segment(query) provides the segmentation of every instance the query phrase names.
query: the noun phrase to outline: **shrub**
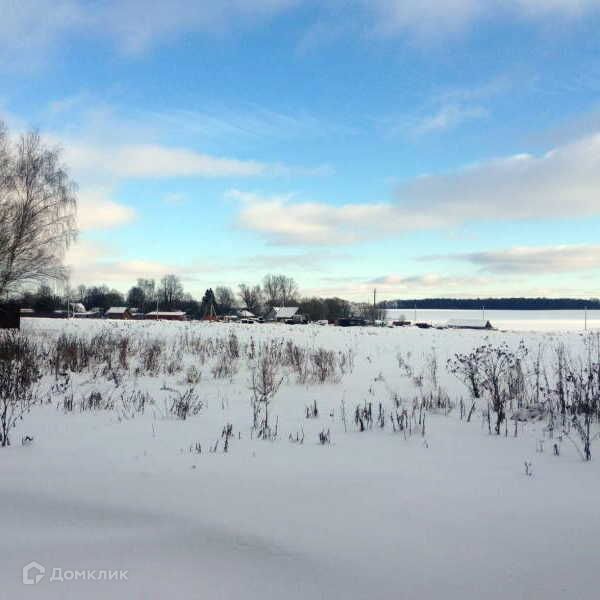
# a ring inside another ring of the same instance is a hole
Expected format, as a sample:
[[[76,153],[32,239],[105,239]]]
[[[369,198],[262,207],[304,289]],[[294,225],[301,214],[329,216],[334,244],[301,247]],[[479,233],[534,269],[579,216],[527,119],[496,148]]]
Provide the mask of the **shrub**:
[[[40,377],[36,349],[32,343],[22,335],[14,331],[8,331],[0,336],[0,445],[4,447],[11,444],[9,434],[16,424],[29,410],[35,399],[33,387]]]

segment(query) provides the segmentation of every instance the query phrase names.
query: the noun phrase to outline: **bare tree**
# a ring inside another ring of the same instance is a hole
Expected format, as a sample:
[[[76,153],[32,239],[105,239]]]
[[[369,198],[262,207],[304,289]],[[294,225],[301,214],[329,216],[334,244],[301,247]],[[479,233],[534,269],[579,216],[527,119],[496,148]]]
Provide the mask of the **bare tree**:
[[[298,297],[298,286],[294,279],[285,275],[279,274],[269,274],[264,277],[263,284],[263,288],[268,306],[288,306],[296,301]]]
[[[230,287],[220,286],[215,288],[215,296],[218,307],[221,314],[229,314],[235,306],[235,297],[233,292]]]
[[[62,264],[65,252],[76,233],[75,223],[76,201],[75,186],[60,163],[60,150],[46,146],[36,131],[22,135],[16,144],[10,144],[6,127],[0,122],[0,294],[9,293],[24,283],[52,278],[63,278],[66,272]]]
[[[176,303],[180,302],[183,297],[183,287],[179,278],[179,277],[173,274],[168,274],[163,277],[161,281],[160,295],[163,303],[167,308],[173,308]]]
[[[139,308],[145,311],[148,306],[153,306],[156,302],[157,296],[156,287],[156,283],[154,279],[137,278],[136,286],[142,291],[143,297],[143,304]]]
[[[249,311],[255,314],[261,314],[263,303],[263,293],[259,284],[252,287],[245,284],[239,284],[239,295],[242,302]]]

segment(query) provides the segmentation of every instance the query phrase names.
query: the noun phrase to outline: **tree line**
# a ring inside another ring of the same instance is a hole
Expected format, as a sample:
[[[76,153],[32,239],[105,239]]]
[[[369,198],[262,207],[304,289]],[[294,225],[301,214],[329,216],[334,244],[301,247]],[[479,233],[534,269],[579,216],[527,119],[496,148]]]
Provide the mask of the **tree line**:
[[[381,308],[410,310],[415,307],[419,309],[452,309],[479,310],[483,307],[490,310],[582,310],[586,308],[592,310],[600,310],[600,299],[554,298],[540,297],[536,298],[514,297],[504,298],[480,298],[472,299],[450,298],[433,298],[402,300],[383,301],[377,304]]]
[[[193,318],[230,315],[244,309],[258,316],[265,315],[273,306],[297,306],[300,313],[305,315],[311,320],[334,320],[351,315],[352,309],[351,302],[338,298],[301,297],[297,283],[293,278],[282,274],[267,274],[260,283],[251,285],[242,282],[235,290],[228,286],[219,286],[207,289],[200,300],[185,291],[181,280],[176,274],[168,274],[159,280],[144,278],[139,278],[126,294],[105,285],[89,286],[81,285],[74,289],[68,289],[62,294],[55,293],[47,283],[43,283],[34,291],[25,291],[20,298],[20,306],[30,308],[41,314],[49,314],[57,310],[66,310],[69,304],[80,302],[89,310],[96,309],[103,311],[115,306],[125,306],[146,313],[154,310],[165,311],[183,310]]]

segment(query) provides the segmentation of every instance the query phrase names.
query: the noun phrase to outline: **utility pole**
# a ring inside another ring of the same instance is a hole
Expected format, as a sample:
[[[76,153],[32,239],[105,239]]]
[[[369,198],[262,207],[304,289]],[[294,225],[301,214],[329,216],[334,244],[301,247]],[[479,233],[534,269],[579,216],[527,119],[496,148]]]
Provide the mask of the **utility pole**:
[[[67,298],[67,319],[71,318],[70,317],[70,294],[71,292],[69,279],[67,277],[65,288],[65,290]]]
[[[373,321],[375,325],[375,323],[377,314],[376,307],[376,288],[374,288],[373,293]]]

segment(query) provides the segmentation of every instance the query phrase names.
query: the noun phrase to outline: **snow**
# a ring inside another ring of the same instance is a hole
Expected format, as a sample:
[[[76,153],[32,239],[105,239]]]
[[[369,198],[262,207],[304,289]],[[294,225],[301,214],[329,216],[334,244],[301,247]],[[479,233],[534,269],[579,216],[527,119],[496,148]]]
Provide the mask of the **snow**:
[[[424,309],[409,309],[388,309],[385,316],[389,320],[399,320],[402,315],[408,320],[434,323],[434,325],[443,325],[450,319],[482,319],[489,320],[495,328],[511,331],[563,332],[584,331],[586,324],[588,329],[600,329],[600,311],[596,310],[587,311],[587,324],[586,320],[586,311],[580,310],[526,310],[522,311],[510,310],[494,310]]]
[[[409,400],[415,393],[414,383],[398,369],[399,353],[419,373],[434,351],[438,359],[440,383],[455,399],[467,392],[444,368],[446,358],[485,342],[517,345],[522,338],[532,350],[562,342],[574,353],[583,350],[582,332],[536,333],[335,327],[127,321],[123,322],[23,319],[24,330],[35,339],[53,339],[63,332],[91,335],[98,331],[127,332],[137,340],[165,339],[171,344],[183,335],[226,338],[234,332],[241,344],[287,338],[304,347],[353,351],[354,369],[337,383],[300,385],[288,376],[274,399],[272,410],[279,420],[279,438],[274,442],[250,439],[249,373],[245,360],[231,380],[211,377],[212,363],[197,366],[203,375],[197,389],[206,404],[199,414],[181,422],[165,415],[165,403],[172,393],[163,388],[186,389],[184,373],[128,376],[120,384],[85,373],[72,375],[75,400],[97,389],[118,399],[123,390],[146,389],[155,400],[142,415],[126,419],[119,409],[63,413],[60,395],[52,391],[49,403],[36,407],[12,433],[13,446],[0,450],[0,570],[3,598],[163,599],[172,595],[183,598],[344,598],[549,599],[594,597],[600,519],[596,516],[600,485],[598,462],[583,463],[574,448],[565,441],[559,457],[535,449],[544,436],[542,422],[520,423],[518,438],[489,436],[479,415],[468,424],[453,413],[428,415],[426,436],[405,437],[388,429],[357,432],[352,421],[353,407],[366,400],[390,406],[394,391]],[[127,570],[127,581],[49,581],[53,567],[68,570]],[[37,585],[23,586],[20,569],[33,559],[46,567],[46,577]],[[233,423],[234,435],[229,452],[209,453],[226,422]],[[321,447],[316,438],[322,429],[331,429],[332,445]],[[305,419],[305,407],[316,400],[320,413],[318,419]],[[304,428],[305,444],[292,444],[287,438]],[[342,399],[349,413],[347,433],[340,419]],[[35,437],[32,445],[19,445],[24,434]],[[524,461],[532,462],[533,476],[524,475]],[[196,442],[202,445],[201,455],[189,451]],[[187,368],[192,358],[181,357]]]

